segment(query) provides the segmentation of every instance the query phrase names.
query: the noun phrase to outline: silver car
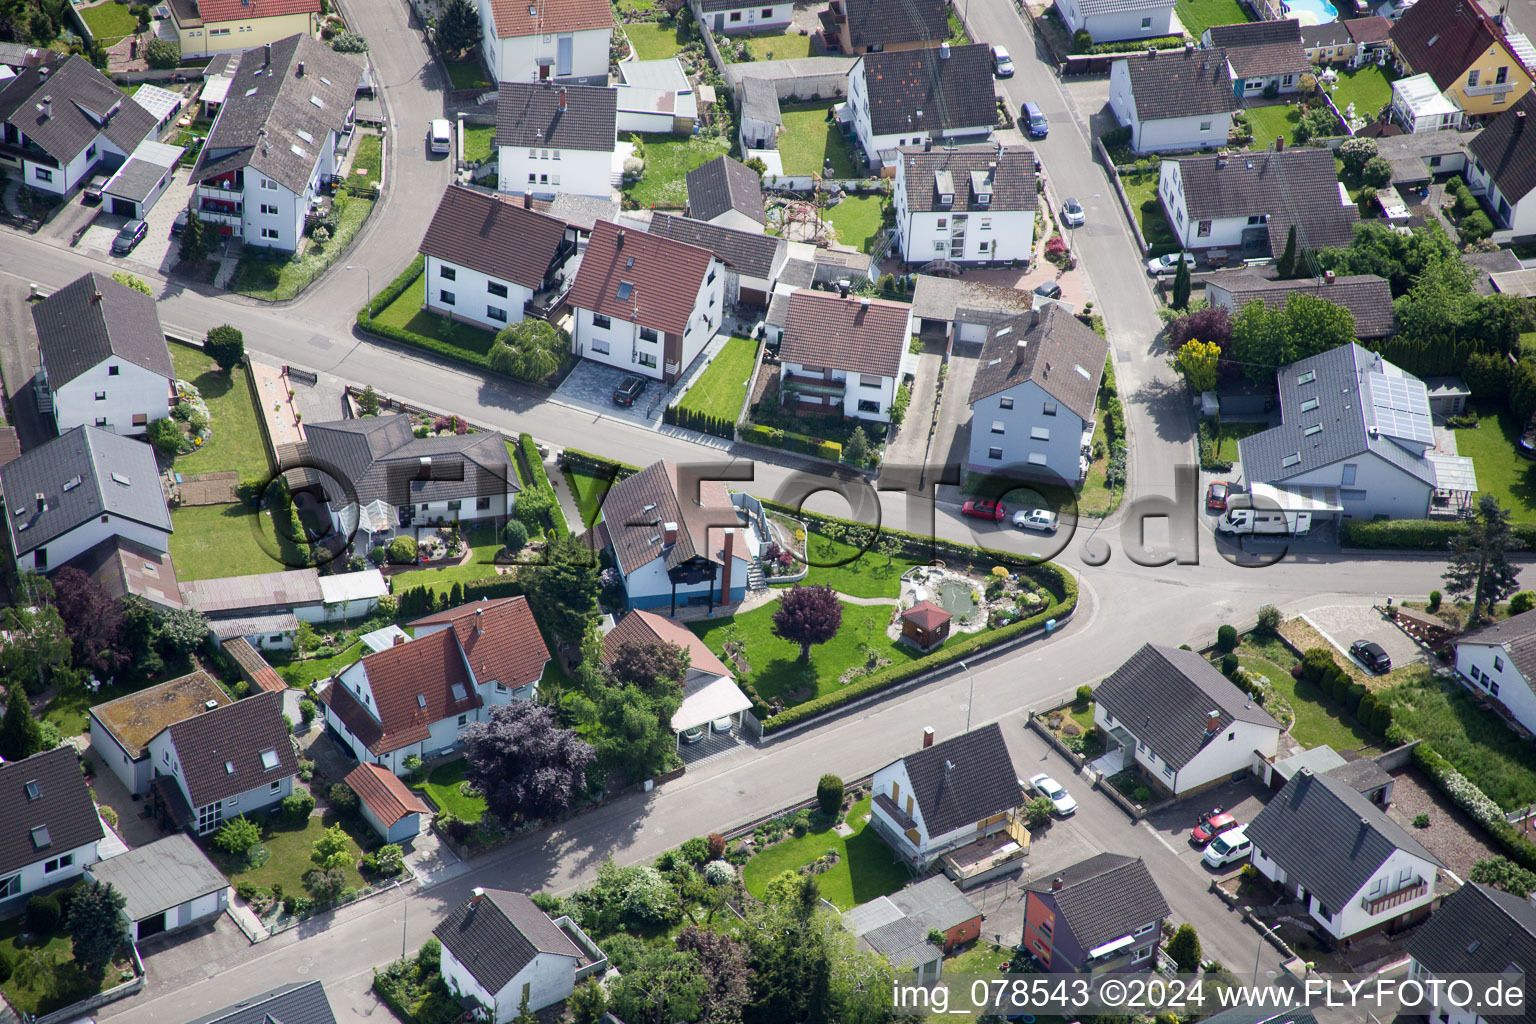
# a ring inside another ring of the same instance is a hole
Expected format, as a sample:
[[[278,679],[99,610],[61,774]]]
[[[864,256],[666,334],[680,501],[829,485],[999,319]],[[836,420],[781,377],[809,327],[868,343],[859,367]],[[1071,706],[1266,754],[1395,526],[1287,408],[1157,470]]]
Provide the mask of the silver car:
[[[1175,273],[1181,260],[1189,265],[1192,271],[1197,260],[1193,253],[1185,252],[1168,254],[1148,260],[1147,266],[1148,272],[1153,277],[1168,275]]]
[[[1073,814],[1078,806],[1074,798],[1067,792],[1063,786],[1047,774],[1042,773],[1032,777],[1029,781],[1033,791],[1050,799],[1057,814],[1064,816]]]
[[[1085,211],[1078,199],[1069,196],[1064,202],[1062,212],[1063,222],[1070,227],[1079,227],[1084,225],[1086,221]]]
[[[1014,513],[1011,520],[1014,528],[1036,530],[1043,532],[1055,532],[1058,526],[1058,517],[1056,513],[1047,509],[1033,509],[1031,510],[1020,510]]]

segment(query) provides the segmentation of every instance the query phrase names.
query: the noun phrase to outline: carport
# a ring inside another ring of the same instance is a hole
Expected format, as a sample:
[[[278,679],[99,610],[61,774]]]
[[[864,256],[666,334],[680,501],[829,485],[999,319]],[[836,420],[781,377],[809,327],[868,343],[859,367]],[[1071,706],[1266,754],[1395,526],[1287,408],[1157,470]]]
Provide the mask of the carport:
[[[1336,518],[1342,511],[1337,487],[1305,486],[1286,487],[1255,482],[1249,485],[1248,491],[1252,498],[1251,507],[1258,508],[1310,513],[1314,522]]]
[[[139,145],[102,189],[103,209],[109,213],[138,220],[144,219],[171,182],[175,167],[184,150],[180,147],[146,140]]]
[[[1466,516],[1471,514],[1472,500],[1478,489],[1474,461],[1469,457],[1448,455],[1433,451],[1425,455],[1435,472],[1435,487],[1431,507],[1431,514]]]
[[[733,726],[740,724],[740,714],[751,708],[751,701],[729,676],[719,676],[712,679],[704,679],[687,687],[682,705],[672,718],[671,725],[677,735],[677,743],[681,746],[682,732],[701,727],[708,728],[712,722],[722,718],[732,718]]]

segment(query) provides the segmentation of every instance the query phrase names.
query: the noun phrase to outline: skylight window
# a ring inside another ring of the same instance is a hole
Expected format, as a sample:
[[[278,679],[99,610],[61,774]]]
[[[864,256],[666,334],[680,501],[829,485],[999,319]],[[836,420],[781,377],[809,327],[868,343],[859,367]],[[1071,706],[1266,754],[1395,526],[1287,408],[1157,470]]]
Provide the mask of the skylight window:
[[[1300,407],[1300,412],[1307,412],[1315,410],[1319,407],[1320,403],[1317,398],[1310,398],[1303,402]]]
[[[82,478],[79,474],[66,481],[63,487],[64,492],[68,492],[79,486],[82,482]]]
[[[467,692],[463,683],[454,683],[451,688],[453,697],[456,702],[461,702],[465,700],[467,696]]]
[[[627,301],[631,298],[633,290],[633,284],[629,282],[620,282],[617,292],[617,298],[621,301]]]
[[[117,472],[113,472],[111,475],[112,480],[117,483],[124,486],[131,486],[131,480],[127,475]]]
[[[333,85],[332,83],[326,76],[321,76],[320,81],[327,86]]]
[[[290,151],[302,159],[307,159],[308,154],[303,148],[296,144],[290,144]]]
[[[1321,424],[1314,424],[1304,429],[1304,435],[1309,436],[1314,436],[1321,433],[1323,428]]]
[[[324,102],[317,96],[311,94],[310,101],[316,108],[323,110],[325,107]]]
[[[416,700],[417,698],[418,708],[425,709],[427,705],[425,696],[422,694],[418,694]]]
[[[34,780],[26,782],[25,787],[26,799],[30,802],[37,800],[40,796],[40,790],[38,782]]]
[[[1080,376],[1086,380],[1091,378],[1089,371],[1081,365],[1074,364],[1074,369]]]
[[[50,846],[52,841],[48,826],[46,825],[40,825],[30,829],[30,836],[35,849],[40,850],[44,849]]]
[[[1298,386],[1314,382],[1316,379],[1316,375],[1314,371],[1308,370],[1298,376],[1297,381]]]
[[[254,95],[258,92],[257,87],[252,87],[245,92],[245,96],[249,97]]]
[[[299,128],[295,133],[299,138],[305,142],[310,143],[314,143],[314,136],[309,132]]]
[[[227,760],[224,765],[227,774],[231,775],[235,773],[235,766],[233,760]]]
[[[264,770],[271,770],[279,766],[279,758],[275,749],[269,749],[262,752],[261,756],[261,760]]]
[[[1282,467],[1291,467],[1299,464],[1301,460],[1300,452],[1287,455],[1283,458],[1281,463]]]

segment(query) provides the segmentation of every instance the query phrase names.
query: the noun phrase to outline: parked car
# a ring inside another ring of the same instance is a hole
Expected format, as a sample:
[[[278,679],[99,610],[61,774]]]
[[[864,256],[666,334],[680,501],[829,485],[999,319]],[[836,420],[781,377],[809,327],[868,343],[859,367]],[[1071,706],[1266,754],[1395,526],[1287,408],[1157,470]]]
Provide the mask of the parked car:
[[[1390,656],[1381,645],[1373,641],[1361,640],[1355,640],[1349,650],[1350,654],[1357,658],[1371,671],[1378,674],[1383,674],[1390,671],[1392,667]]]
[[[439,118],[429,121],[428,138],[429,149],[433,153],[449,154],[452,150],[452,136],[450,124],[446,119]]]
[[[1235,818],[1218,807],[1202,815],[1190,835],[1190,842],[1197,847],[1203,847],[1219,835],[1241,825]]]
[[[82,202],[87,205],[96,205],[102,203],[104,186],[109,182],[111,176],[104,174],[97,174],[92,177],[84,187],[82,191]]]
[[[1247,858],[1252,850],[1252,845],[1246,834],[1244,827],[1231,829],[1215,838],[1205,849],[1202,858],[1206,865],[1212,868],[1219,868]]]
[[[1079,200],[1073,197],[1069,197],[1064,201],[1062,214],[1064,223],[1070,227],[1079,227],[1084,225],[1086,221],[1086,213]]]
[[[1019,510],[1013,514],[1012,523],[1015,528],[1034,530],[1051,533],[1057,529],[1058,523],[1058,517],[1056,513],[1047,509],[1035,509],[1031,510]]]
[[[1050,799],[1056,812],[1063,817],[1073,814],[1077,808],[1076,801],[1059,783],[1047,774],[1042,773],[1034,776],[1029,780],[1032,791]]]
[[[1012,59],[1007,50],[1001,46],[993,45],[992,50],[992,58],[995,75],[1000,78],[1012,77],[1014,73],[1014,67]]]
[[[722,734],[728,734],[734,725],[730,716],[726,716],[717,719],[712,722],[712,728],[714,732]]]
[[[1023,130],[1032,138],[1047,138],[1049,128],[1047,119],[1040,107],[1034,101],[1026,101],[1022,106],[1019,118],[1019,127]]]
[[[1006,508],[1002,503],[991,500],[972,500],[963,503],[961,512],[963,516],[994,521],[1000,521],[1006,516]]]
[[[1048,281],[1036,286],[1033,290],[1034,294],[1051,299],[1059,299],[1062,293],[1059,283],[1052,281]]]
[[[704,739],[705,735],[704,727],[700,726],[684,730],[680,735],[682,744],[695,744],[700,742]]]
[[[1208,485],[1205,507],[1209,511],[1225,511],[1228,506],[1228,500],[1232,491],[1230,483],[1223,481],[1214,481]]]
[[[625,376],[618,386],[614,390],[612,397],[614,404],[622,406],[632,406],[636,400],[644,391],[647,385],[647,379],[638,375],[630,374]]]
[[[111,245],[111,253],[116,256],[127,256],[142,241],[147,232],[147,223],[142,220],[132,220],[123,225]]]
[[[1176,272],[1180,260],[1186,262],[1192,270],[1196,261],[1195,254],[1187,252],[1168,254],[1149,260],[1147,264],[1148,273],[1154,277],[1170,275]]]
[[[189,221],[189,210],[183,207],[177,214],[172,224],[171,231],[171,236],[179,236],[184,233]]]

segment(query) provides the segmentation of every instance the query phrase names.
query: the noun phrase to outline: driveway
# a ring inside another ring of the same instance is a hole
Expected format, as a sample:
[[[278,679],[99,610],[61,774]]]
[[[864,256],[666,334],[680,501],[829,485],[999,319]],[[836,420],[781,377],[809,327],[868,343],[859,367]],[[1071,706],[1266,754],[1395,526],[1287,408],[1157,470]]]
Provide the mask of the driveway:
[[[913,387],[909,405],[903,421],[887,444],[883,461],[883,465],[901,467],[923,465],[934,448],[942,453],[947,446],[942,444],[943,434],[936,434],[942,443],[929,446],[937,418],[936,397],[938,375],[943,358],[943,344],[941,340],[928,340],[916,360]]]
[[[1341,658],[1352,660],[1359,667],[1365,667],[1348,655],[1348,648],[1356,640],[1362,639],[1379,643],[1387,652],[1395,668],[1424,660],[1423,653],[1416,644],[1374,606],[1356,605],[1334,605],[1308,611],[1307,616],[1318,630],[1339,650]]]
[[[1192,869],[1210,878],[1228,878],[1242,869],[1243,862],[1230,864],[1220,869],[1210,869],[1203,861],[1203,848],[1198,848],[1189,841],[1190,832],[1203,814],[1218,806],[1244,824],[1251,822],[1272,795],[1260,780],[1247,773],[1241,780],[1222,784],[1181,800],[1147,817],[1146,823],[1176,854],[1180,860],[1187,862]]]
[[[572,406],[610,417],[653,429],[661,425],[665,402],[665,388],[659,380],[648,380],[644,391],[630,407],[617,405],[612,398],[615,389],[628,374],[622,370],[582,358],[555,392],[556,399]]]

